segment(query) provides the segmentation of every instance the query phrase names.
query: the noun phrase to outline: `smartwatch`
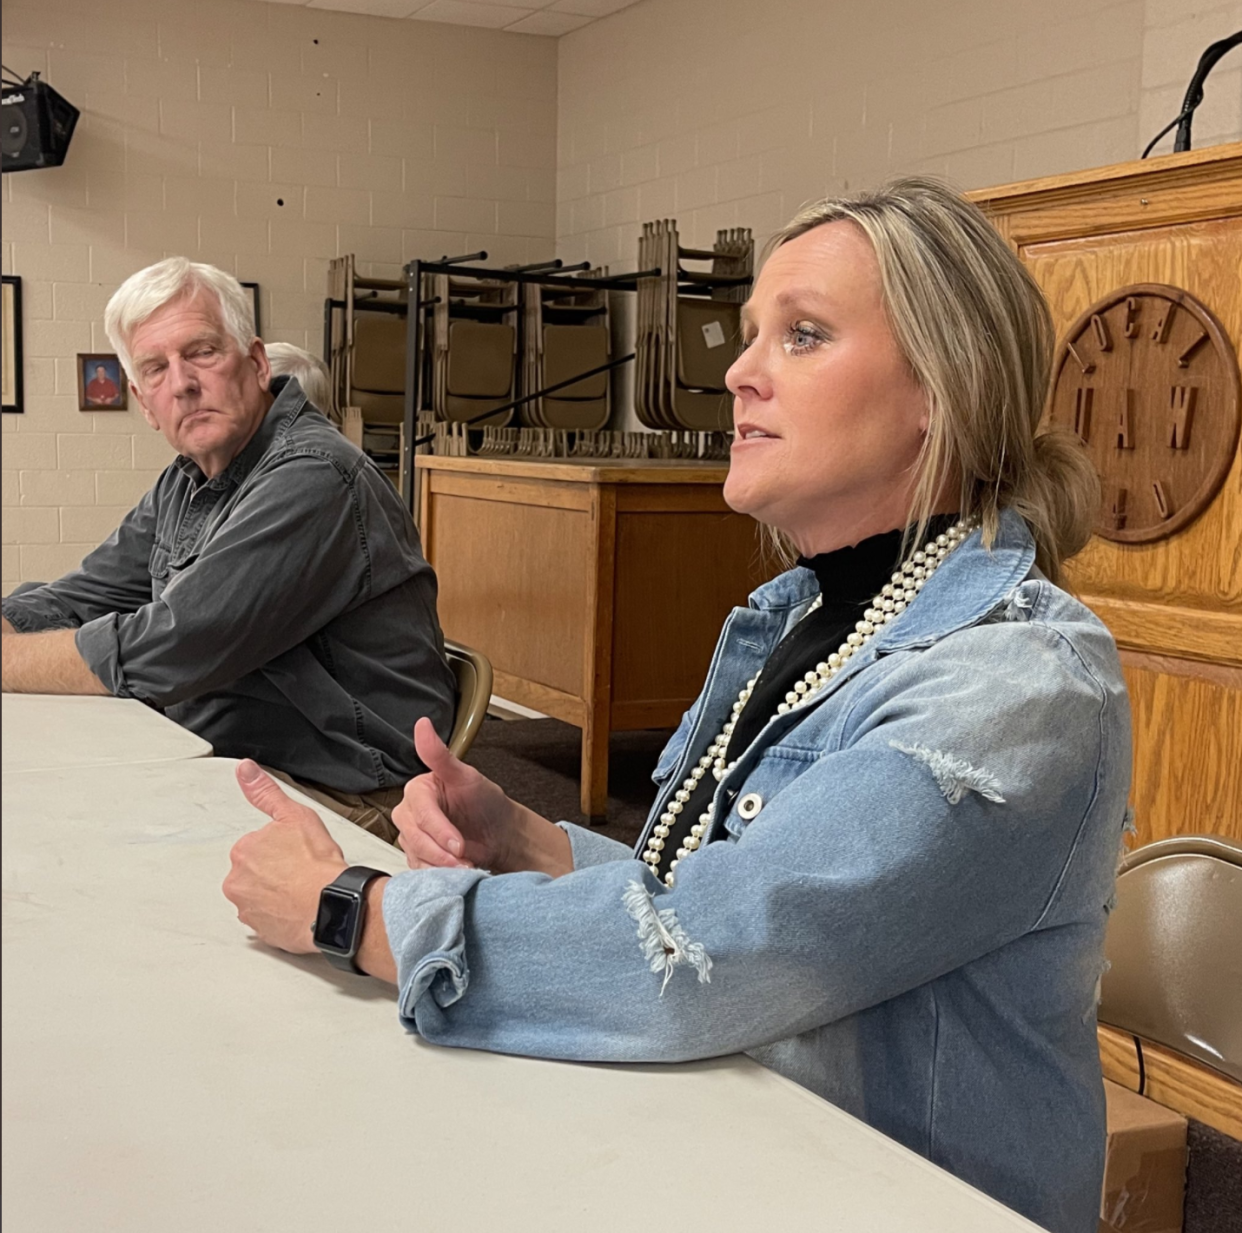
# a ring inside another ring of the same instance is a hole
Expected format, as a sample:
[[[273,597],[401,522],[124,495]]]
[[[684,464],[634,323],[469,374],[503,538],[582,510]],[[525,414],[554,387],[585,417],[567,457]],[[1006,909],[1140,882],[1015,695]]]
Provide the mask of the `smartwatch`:
[[[313,933],[314,943],[333,966],[345,971],[362,974],[362,970],[355,961],[365,925],[367,903],[365,896],[366,888],[374,878],[388,876],[384,871],[364,866],[350,866],[322,890]]]

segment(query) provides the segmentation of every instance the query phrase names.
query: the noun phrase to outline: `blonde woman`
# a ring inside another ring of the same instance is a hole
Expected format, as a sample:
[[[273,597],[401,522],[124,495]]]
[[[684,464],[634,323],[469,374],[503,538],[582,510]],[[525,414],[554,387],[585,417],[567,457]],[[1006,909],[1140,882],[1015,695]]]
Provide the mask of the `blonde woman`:
[[[727,620],[702,693],[658,761],[656,802],[634,853],[583,828],[544,821],[450,755],[421,722],[416,746],[430,773],[412,781],[394,815],[413,871],[390,879],[347,870],[332,840],[251,763],[238,774],[247,797],[279,822],[238,842],[226,892],[261,938],[287,951],[332,950],[332,940],[312,929],[326,884],[360,882],[359,909],[333,957],[397,985],[401,1020],[432,1042],[547,1057],[609,1061],[679,1061],[743,1050],[1057,1233],[1087,1233],[1097,1224],[1105,1118],[1095,1034],[1095,989],[1130,776],[1128,708],[1113,639],[1093,615],[1058,586],[1062,563],[1085,543],[1098,494],[1092,471],[1071,442],[1034,433],[1048,383],[1052,328],[1041,293],[978,211],[938,183],[905,179],[871,195],[816,204],[779,233],[744,313],[744,350],[729,373],[736,429],[726,499],[773,530],[800,562],[760,589]]]

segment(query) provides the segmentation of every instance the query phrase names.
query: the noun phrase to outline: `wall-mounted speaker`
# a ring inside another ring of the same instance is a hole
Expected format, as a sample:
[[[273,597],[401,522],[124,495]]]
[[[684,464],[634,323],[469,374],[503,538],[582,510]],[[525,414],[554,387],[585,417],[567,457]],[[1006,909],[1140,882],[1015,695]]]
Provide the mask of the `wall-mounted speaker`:
[[[3,172],[58,166],[63,164],[80,111],[34,74],[21,86],[5,84],[0,95],[0,150]]]

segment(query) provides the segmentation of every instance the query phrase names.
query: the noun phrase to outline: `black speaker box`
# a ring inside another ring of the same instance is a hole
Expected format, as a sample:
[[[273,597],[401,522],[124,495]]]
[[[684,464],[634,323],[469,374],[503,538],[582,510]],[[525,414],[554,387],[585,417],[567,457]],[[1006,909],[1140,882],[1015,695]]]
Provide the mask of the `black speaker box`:
[[[80,111],[47,84],[33,77],[20,87],[6,84],[0,94],[0,150],[3,172],[58,166],[63,164]]]

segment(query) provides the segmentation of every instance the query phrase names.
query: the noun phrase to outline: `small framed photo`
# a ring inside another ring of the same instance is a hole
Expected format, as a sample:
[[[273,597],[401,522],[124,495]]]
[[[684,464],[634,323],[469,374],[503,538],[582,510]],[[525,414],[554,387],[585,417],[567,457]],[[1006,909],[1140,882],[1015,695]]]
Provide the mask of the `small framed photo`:
[[[262,331],[260,313],[260,288],[258,282],[241,282],[241,286],[249,293],[252,303],[255,332],[258,337],[262,338]]]
[[[110,353],[88,354],[78,353],[77,358],[77,371],[79,402],[79,410],[85,412],[123,410],[127,409],[127,382],[118,356]]]
[[[24,411],[21,277],[4,275],[2,287],[2,399],[4,413],[20,413]]]

